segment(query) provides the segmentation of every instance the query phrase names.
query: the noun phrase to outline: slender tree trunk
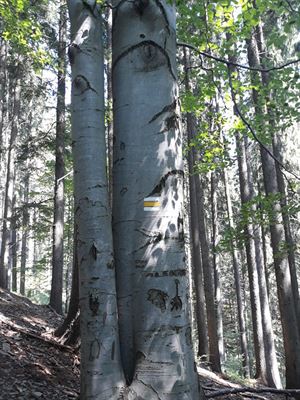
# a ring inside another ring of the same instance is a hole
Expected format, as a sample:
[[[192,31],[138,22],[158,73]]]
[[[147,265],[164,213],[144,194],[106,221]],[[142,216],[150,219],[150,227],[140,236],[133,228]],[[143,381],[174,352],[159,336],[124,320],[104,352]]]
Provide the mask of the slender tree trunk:
[[[112,10],[110,9],[108,10],[107,25],[107,71],[107,111],[108,115],[107,130],[108,154],[108,173],[109,185],[110,203],[112,207],[113,181],[113,174],[112,176],[113,168],[113,125],[112,106],[113,102],[112,83],[112,62],[111,58],[112,46]]]
[[[2,161],[4,148],[3,150],[3,131],[5,115],[6,101],[6,81],[7,83],[6,75],[7,77],[6,68],[7,46],[5,41],[2,39],[0,39],[0,164]],[[0,165],[0,170],[1,168],[1,164]]]
[[[60,8],[58,52],[58,74],[57,97],[56,124],[56,149],[55,172],[54,214],[53,231],[52,271],[52,278],[50,298],[50,304],[58,313],[62,313],[63,274],[64,255],[63,248],[64,224],[64,162],[64,151],[65,121],[65,99],[66,53],[66,9],[64,0],[60,0]]]
[[[63,336],[68,329],[69,329],[71,325],[74,321],[79,311],[79,272],[78,261],[77,244],[77,240],[76,225],[74,225],[74,238],[73,255],[72,282],[71,293],[68,311],[67,315],[62,324],[57,328],[55,332],[55,336]]]
[[[255,255],[258,278],[260,298],[261,308],[262,322],[264,343],[266,359],[265,361],[266,367],[266,378],[269,387],[282,388],[279,372],[276,354],[271,316],[268,297],[266,280],[262,248],[261,244],[260,227],[258,224],[253,224],[253,229],[255,249]],[[255,195],[254,190],[253,178],[248,148],[249,148],[247,138],[244,136],[244,143],[247,167],[249,187],[251,195],[251,199],[253,199]],[[251,208],[254,214],[257,213],[257,207],[253,204]]]
[[[209,360],[213,371],[221,372],[221,368],[219,347],[217,323],[217,317],[215,305],[213,273],[213,267],[210,258],[206,224],[204,202],[204,191],[200,176],[198,176],[196,182],[196,189],[198,204],[199,228],[199,236],[201,247],[202,263],[203,267],[204,285],[206,303],[209,344]]]
[[[244,226],[245,244],[249,281],[251,306],[254,344],[256,367],[256,378],[259,378],[262,382],[266,383],[266,372],[265,357],[263,335],[261,309],[259,287],[256,263],[255,260],[255,249],[253,237],[253,226],[249,221],[245,221]],[[238,158],[239,177],[240,187],[241,202],[244,208],[251,199],[250,189],[248,179],[245,149],[244,145],[239,133],[236,133],[236,138]]]
[[[280,202],[282,217],[282,221],[283,225],[288,256],[289,267],[290,271],[292,288],[295,305],[296,314],[298,322],[299,334],[300,336],[300,301],[295,255],[295,245],[290,227],[290,219],[287,211],[287,205],[288,207],[286,189],[284,179],[281,169],[278,163],[274,163],[275,167],[277,182],[277,188],[280,195]],[[262,82],[264,86],[266,95],[266,109],[270,126],[272,129],[272,150],[274,155],[278,160],[282,160],[280,141],[279,135],[276,131],[276,121],[274,111],[268,105],[270,100],[272,100],[272,94],[268,87],[269,87],[269,75],[266,71],[261,73]],[[261,22],[260,22],[256,29],[257,46],[259,53],[259,58],[260,64],[264,69],[265,62],[267,55],[267,51],[265,42],[263,26]]]
[[[11,285],[12,291],[17,292],[17,254],[18,246],[17,237],[16,216],[16,195],[14,195],[13,204],[13,215],[11,223],[11,233],[12,231],[11,246],[12,266],[12,283]]]
[[[74,171],[75,211],[75,223],[78,228],[78,236],[76,241],[79,267],[80,326],[81,334],[81,399],[114,400],[119,399],[121,389],[124,388],[124,380],[120,360],[117,311],[111,225],[111,216],[109,210],[108,184],[106,170],[105,132],[104,121],[104,82],[101,13],[95,1],[92,6],[83,0],[69,0],[68,5],[71,24],[71,44],[69,48],[69,55],[72,71],[72,124]]]
[[[224,349],[223,326],[222,299],[221,289],[220,272],[219,258],[217,248],[219,240],[218,221],[217,193],[216,173],[214,170],[211,174],[211,203],[212,225],[212,240],[213,262],[214,281],[214,285],[215,293],[214,291],[216,313],[217,321],[217,328],[218,344],[220,356],[221,365],[224,361]]]
[[[233,270],[234,273],[235,289],[237,300],[238,321],[239,325],[240,340],[242,359],[243,372],[245,377],[248,378],[250,377],[250,366],[249,361],[248,346],[246,325],[242,291],[241,282],[240,272],[238,258],[238,254],[232,237],[231,239],[231,251]],[[227,172],[225,168],[223,177],[224,181],[225,194],[227,207],[227,212],[228,222],[230,230],[233,230],[234,226],[233,223],[233,219],[232,204],[228,184]]]
[[[113,218],[122,360],[127,381],[132,383],[129,389],[132,397],[138,399],[199,399],[197,375],[194,369],[191,335],[188,272],[184,244],[183,219],[183,187],[182,139],[180,132],[180,117],[178,113],[178,94],[176,69],[175,9],[164,1],[138,1],[133,3],[124,2],[116,8],[113,27],[113,71],[115,156],[114,161],[114,171]]]
[[[27,169],[24,181],[24,192],[23,203],[22,230],[21,251],[20,274],[20,293],[25,296],[26,269],[27,257],[27,247],[29,227],[29,213],[28,206],[29,184],[29,169]]]
[[[17,76],[13,93],[13,100],[12,111],[10,117],[11,121],[11,130],[8,148],[7,161],[6,175],[3,216],[2,235],[1,245],[0,264],[0,287],[7,288],[7,273],[8,251],[9,238],[10,234],[8,220],[11,214],[12,192],[12,187],[14,179],[14,172],[15,145],[18,129],[18,122],[20,107],[20,87],[18,78]],[[16,68],[16,75],[18,75],[18,65]]]
[[[286,384],[288,388],[299,388],[300,376],[300,340],[295,302],[292,286],[292,282],[288,260],[288,255],[285,246],[285,237],[280,203],[275,197],[278,193],[275,164],[273,159],[264,147],[260,146],[261,158],[265,190],[267,196],[274,197],[274,201],[270,215],[270,223],[271,243],[273,254],[274,263],[282,326],[285,351],[286,373]],[[251,67],[261,68],[256,40],[253,34],[251,39],[247,41],[248,60]],[[261,105],[257,91],[253,88],[253,100],[256,114],[263,122],[265,117],[265,110]],[[256,81],[255,75],[252,73],[252,82]]]
[[[208,353],[208,338],[206,317],[205,298],[203,279],[203,274],[201,254],[201,249],[199,235],[199,221],[197,200],[195,184],[194,166],[195,158],[195,151],[191,148],[188,157],[188,163],[190,176],[189,179],[190,201],[190,210],[191,216],[190,221],[192,245],[192,270],[195,283],[196,303],[196,318],[198,334],[198,355],[202,361],[206,361]],[[195,119],[191,113],[187,113],[186,117],[188,141],[188,144],[190,144],[196,132]],[[185,79],[185,88],[187,92],[191,89],[188,72],[188,63],[186,51],[184,47]]]

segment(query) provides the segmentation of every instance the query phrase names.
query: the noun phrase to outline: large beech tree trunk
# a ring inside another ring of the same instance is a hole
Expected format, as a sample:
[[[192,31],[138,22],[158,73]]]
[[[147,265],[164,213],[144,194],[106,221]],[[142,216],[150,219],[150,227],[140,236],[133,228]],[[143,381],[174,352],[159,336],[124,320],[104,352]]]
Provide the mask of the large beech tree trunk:
[[[106,170],[105,132],[104,123],[104,94],[102,33],[100,12],[95,2],[91,5],[83,0],[69,0],[68,4],[71,24],[71,42],[69,53],[72,71],[72,125],[74,168],[75,202],[75,222],[78,228],[77,244],[79,269],[81,349],[81,399],[113,400],[118,398],[124,381],[120,363],[116,296],[111,227]]]
[[[54,210],[53,233],[52,258],[52,278],[50,298],[50,304],[58,313],[62,313],[63,274],[64,253],[63,250],[64,228],[64,166],[64,156],[65,116],[65,86],[66,64],[66,13],[65,2],[62,0],[60,2],[59,38],[58,45],[58,76],[57,99],[56,122],[56,149],[55,172]]]
[[[139,0],[134,2],[115,2],[116,7],[113,28],[113,75],[115,151],[114,166],[113,220],[122,361],[127,382],[132,382],[129,388],[130,398],[143,399],[199,399],[197,376],[194,366],[191,336],[189,293],[189,276],[184,249],[183,214],[183,179],[182,142],[178,109],[178,91],[176,79],[175,9],[165,2]]]
[[[126,400],[153,399],[196,400],[200,399],[197,374],[194,369],[188,295],[188,274],[185,258],[182,225],[182,184],[183,180],[181,150],[175,65],[176,47],[174,27],[176,14],[171,6],[158,2],[120,2],[116,8],[114,38],[114,78],[116,154],[115,162],[114,209],[114,227],[116,254],[114,264],[106,166],[103,88],[103,51],[101,43],[101,14],[96,1],[68,0],[73,40],[69,52],[72,69],[72,124],[74,151],[75,201],[75,219],[78,229],[78,251],[81,325],[81,399],[116,400],[121,398]],[[115,279],[117,269],[120,333],[119,341]],[[159,198],[156,202],[143,202],[148,197]],[[153,205],[158,206],[152,211],[145,210]],[[122,364],[120,354],[122,348]]]

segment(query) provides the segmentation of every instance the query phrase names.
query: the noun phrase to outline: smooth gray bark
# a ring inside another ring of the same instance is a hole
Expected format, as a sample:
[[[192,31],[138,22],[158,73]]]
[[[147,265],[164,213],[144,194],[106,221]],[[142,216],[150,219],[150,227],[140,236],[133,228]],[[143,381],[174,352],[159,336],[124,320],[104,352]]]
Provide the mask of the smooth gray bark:
[[[79,269],[81,349],[81,400],[93,399],[100,400],[117,400],[120,396],[120,391],[124,384],[123,373],[121,369],[119,345],[116,294],[110,211],[109,207],[108,184],[106,173],[106,161],[104,115],[104,82],[101,14],[97,3],[80,0],[69,0],[68,5],[71,24],[71,44],[69,48],[69,55],[72,71],[72,122],[75,198],[75,222],[78,228],[77,244]]]
[[[218,253],[217,248],[219,241],[218,213],[217,196],[217,172],[213,171],[211,174],[211,204],[212,226],[212,249],[213,255],[212,262],[213,266],[214,284],[214,291],[215,303],[217,322],[217,329],[218,343],[220,358],[221,366],[224,361],[224,349],[223,326],[222,297],[221,287],[220,266],[220,261]]]
[[[64,175],[65,171],[64,164],[64,153],[65,147],[64,143],[65,131],[65,97],[66,85],[65,83],[66,69],[66,12],[65,1],[60,0],[59,21],[58,56],[57,89],[56,127],[55,174],[54,203],[53,230],[52,259],[52,277],[50,299],[50,305],[57,313],[62,314],[63,273],[64,259],[64,249],[63,245],[64,235]]]
[[[164,1],[140,1],[133,2],[120,2],[115,11],[113,29],[113,73],[115,153],[114,158],[114,170],[113,219],[122,359],[127,382],[132,382],[128,390],[130,398],[143,399],[199,399],[197,376],[194,365],[191,335],[188,273],[184,245],[183,218],[183,179],[182,142],[178,109],[178,91],[176,79],[175,9]]]

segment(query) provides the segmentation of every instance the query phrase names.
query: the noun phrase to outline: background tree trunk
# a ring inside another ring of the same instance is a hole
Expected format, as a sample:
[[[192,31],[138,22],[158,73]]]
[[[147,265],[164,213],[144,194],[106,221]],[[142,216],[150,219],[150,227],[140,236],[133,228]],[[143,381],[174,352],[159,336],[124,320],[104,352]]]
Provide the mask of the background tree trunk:
[[[54,205],[53,239],[52,260],[52,278],[50,298],[50,305],[57,313],[62,314],[63,273],[64,257],[63,245],[64,233],[64,175],[65,171],[64,164],[64,153],[65,147],[64,143],[65,129],[65,96],[66,86],[65,82],[66,70],[66,8],[64,0],[60,0],[59,23],[58,56],[57,106],[56,115],[56,139],[55,182]]]
[[[233,238],[231,238],[231,250],[233,270],[234,273],[235,289],[237,300],[238,320],[239,326],[240,340],[242,359],[242,363],[244,375],[246,378],[250,378],[250,367],[248,349],[247,334],[243,298],[239,265],[238,259],[238,255],[235,244]],[[225,168],[223,177],[224,181],[224,185],[227,208],[228,223],[230,229],[232,232],[234,227],[233,222],[233,217],[232,204],[228,184],[227,172]]]

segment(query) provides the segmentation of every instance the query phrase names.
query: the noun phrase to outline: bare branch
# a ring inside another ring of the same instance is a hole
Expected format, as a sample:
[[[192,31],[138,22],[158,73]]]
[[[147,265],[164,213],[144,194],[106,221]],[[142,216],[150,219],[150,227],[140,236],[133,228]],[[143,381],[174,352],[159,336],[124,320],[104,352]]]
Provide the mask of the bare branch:
[[[222,58],[199,50],[194,46],[186,43],[178,42],[177,45],[186,47],[196,52],[200,55],[216,61],[225,64],[229,67],[229,66],[233,66],[247,70],[251,71],[264,72],[266,73],[269,72],[283,69],[289,66],[300,62],[300,59],[298,59],[292,60],[284,64],[278,66],[274,66],[269,68],[256,68],[230,61]],[[202,63],[198,66],[194,66],[191,68],[203,68]]]
[[[229,84],[231,92],[231,95],[232,99],[236,112],[241,119],[244,124],[248,129],[251,133],[254,139],[268,154],[280,167],[280,168],[284,170],[293,176],[298,180],[300,180],[300,177],[292,171],[288,170],[286,166],[279,160],[275,156],[262,142],[258,137],[256,133],[250,124],[241,112],[236,101],[236,96],[233,88],[231,72],[229,67],[228,65],[228,70]]]

